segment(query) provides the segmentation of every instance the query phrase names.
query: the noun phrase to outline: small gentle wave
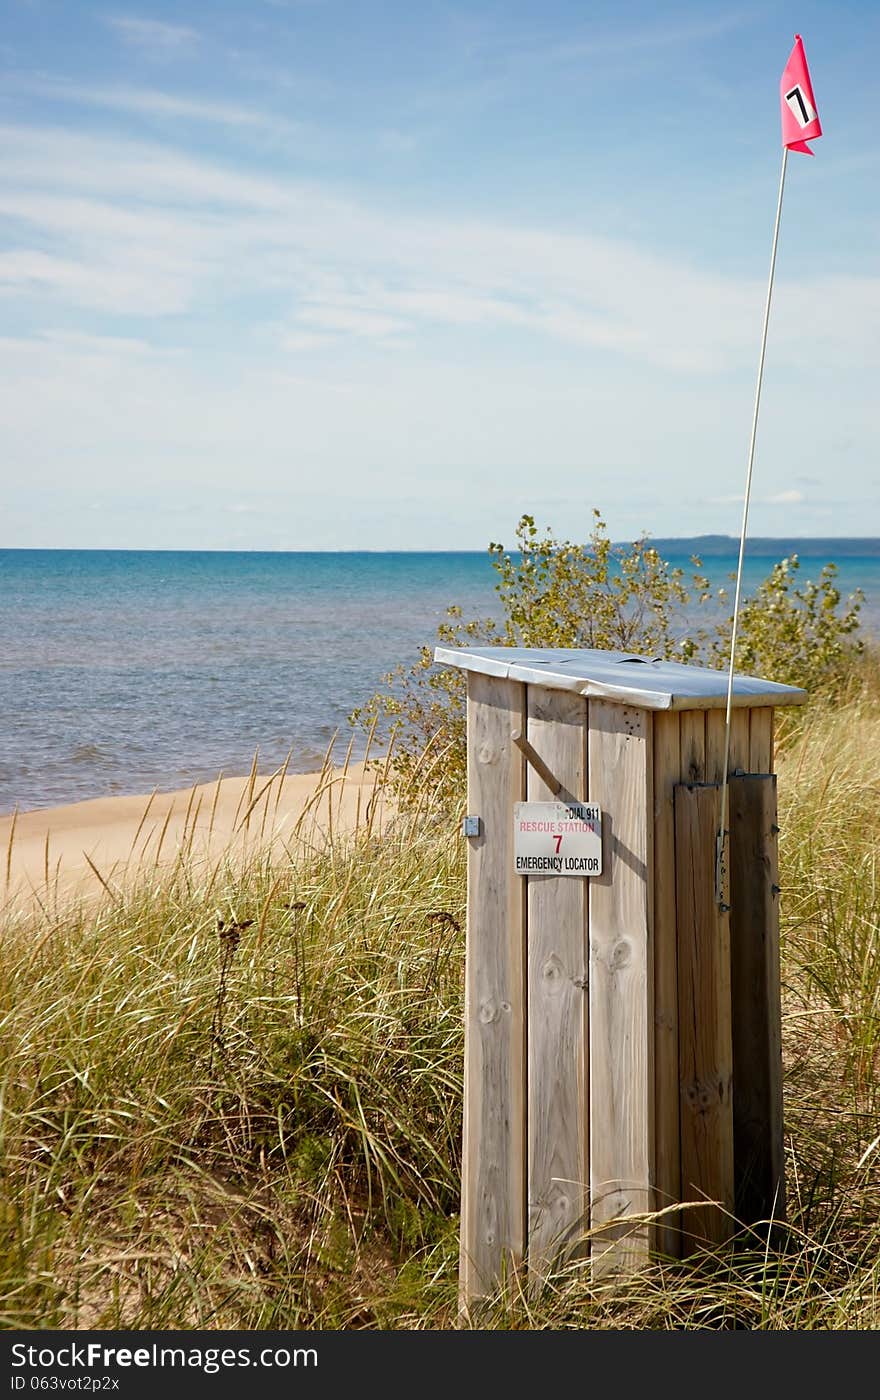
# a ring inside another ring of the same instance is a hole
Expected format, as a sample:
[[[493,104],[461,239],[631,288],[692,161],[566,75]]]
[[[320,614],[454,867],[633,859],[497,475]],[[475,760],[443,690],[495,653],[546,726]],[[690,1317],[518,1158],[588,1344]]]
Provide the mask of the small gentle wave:
[[[87,764],[92,765],[113,764],[115,756],[95,744],[85,743],[76,746],[71,753],[70,760],[72,764]]]

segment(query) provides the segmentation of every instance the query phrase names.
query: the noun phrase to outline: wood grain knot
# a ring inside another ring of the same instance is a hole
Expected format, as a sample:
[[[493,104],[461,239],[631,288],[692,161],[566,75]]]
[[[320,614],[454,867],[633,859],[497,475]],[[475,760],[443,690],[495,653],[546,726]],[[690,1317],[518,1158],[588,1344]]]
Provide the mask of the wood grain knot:
[[[609,962],[610,968],[614,971],[620,970],[628,965],[632,959],[632,946],[629,940],[620,940],[614,946],[612,950]]]
[[[480,1002],[478,1013],[478,1018],[481,1023],[486,1024],[491,1024],[498,1020],[505,1006],[509,1011],[509,1003],[504,1003],[500,1006],[492,999],[488,999]]]
[[[552,994],[559,994],[563,989],[565,981],[565,972],[562,963],[555,954],[550,956],[541,968],[541,974],[544,990]]]
[[[476,756],[479,763],[487,765],[497,761],[499,754],[499,750],[497,746],[487,742],[477,746]]]
[[[707,1114],[725,1102],[729,1095],[729,1081],[720,1078],[709,1080],[693,1080],[685,1085],[685,1099],[689,1108],[694,1112],[701,1115]]]
[[[603,1215],[609,1220],[616,1219],[624,1216],[631,1210],[632,1200],[630,1195],[621,1190],[611,1190],[602,1198],[603,1206]]]

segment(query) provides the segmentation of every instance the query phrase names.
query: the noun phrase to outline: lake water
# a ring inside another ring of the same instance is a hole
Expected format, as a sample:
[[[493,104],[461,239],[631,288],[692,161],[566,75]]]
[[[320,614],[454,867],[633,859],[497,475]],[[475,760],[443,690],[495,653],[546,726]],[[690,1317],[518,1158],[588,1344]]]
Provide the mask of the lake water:
[[[272,771],[291,752],[292,772],[318,768],[336,730],[349,742],[348,713],[378,689],[384,672],[415,660],[420,644],[432,644],[448,604],[460,604],[466,618],[496,612],[495,574],[486,553],[256,553],[0,550],[0,811],[24,810],[108,794],[170,789],[248,770],[258,749],[260,772]],[[838,558],[840,591],[864,590],[863,626],[880,638],[880,555]],[[776,555],[746,561],[746,592],[766,576]],[[705,572],[720,584],[737,564],[733,556],[708,559]],[[800,582],[816,576],[825,558],[807,558],[810,541],[801,541]],[[671,562],[688,566],[688,558],[665,554]]]

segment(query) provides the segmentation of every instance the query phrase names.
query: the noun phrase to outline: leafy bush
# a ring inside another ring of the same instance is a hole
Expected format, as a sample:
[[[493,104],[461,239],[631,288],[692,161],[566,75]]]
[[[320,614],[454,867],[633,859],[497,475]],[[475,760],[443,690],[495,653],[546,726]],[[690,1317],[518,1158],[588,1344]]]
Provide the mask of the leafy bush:
[[[499,544],[488,545],[499,580],[496,587],[504,613],[502,644],[529,647],[581,647],[624,650],[683,660],[694,657],[697,643],[689,636],[673,637],[673,622],[691,600],[682,569],[670,567],[644,535],[629,547],[615,547],[608,538],[606,526],[599,511],[594,511],[594,525],[587,545],[558,540],[548,529],[540,536],[532,516],[523,515],[516,529],[519,556],[516,560]],[[696,573],[693,579],[701,597],[708,591],[708,582]]]
[[[685,660],[695,655],[696,645],[688,635],[676,641],[671,625],[691,599],[681,569],[669,566],[644,536],[622,551],[611,544],[600,512],[594,511],[594,525],[587,545],[558,540],[548,529],[541,535],[532,516],[523,514],[516,528],[518,558],[496,542],[489,545],[502,614],[499,622],[492,618],[464,621],[460,607],[451,605],[438,629],[438,643],[452,647],[482,644],[503,646],[586,647],[625,650]],[[434,667],[432,646],[425,645],[412,667],[400,666],[385,678],[386,688],[350,715],[353,723],[390,732],[395,749],[390,778],[403,802],[416,798],[429,784],[453,801],[464,797],[466,754],[466,679],[462,672]],[[707,580],[696,574],[693,580],[702,597],[708,590]]]
[[[838,612],[842,597],[836,585],[837,566],[830,562],[823,567],[816,582],[808,580],[803,587],[796,586],[800,562],[796,554],[777,562],[752,596],[741,603],[737,633],[736,666],[739,671],[806,688],[812,695],[835,694],[849,674],[855,657],[862,654],[865,644],[859,639],[849,640],[859,627],[859,611],[864,597],[860,589],[848,598],[843,612]],[[719,629],[708,655],[708,664],[726,668],[729,664],[731,620],[729,616]]]
[[[712,590],[696,555],[691,577],[664,560],[645,534],[629,546],[614,546],[600,512],[595,509],[593,528],[586,544],[559,539],[547,528],[541,534],[532,515],[522,515],[516,529],[517,549],[508,553],[498,542],[489,545],[501,617],[464,621],[460,607],[451,605],[438,629],[438,643],[451,647],[478,645],[611,649],[728,669],[732,616],[713,622],[731,604],[725,589]],[[862,643],[847,640],[857,628],[861,594],[851,596],[842,614],[834,564],[824,566],[817,582],[796,587],[797,555],[779,562],[752,596],[741,604],[737,644],[737,670],[827,693],[841,684]],[[349,717],[353,723],[388,734],[394,748],[388,776],[404,805],[431,788],[453,804],[464,800],[466,763],[466,677],[461,671],[434,667],[432,646],[425,645],[413,666],[401,666],[384,678],[385,687]]]

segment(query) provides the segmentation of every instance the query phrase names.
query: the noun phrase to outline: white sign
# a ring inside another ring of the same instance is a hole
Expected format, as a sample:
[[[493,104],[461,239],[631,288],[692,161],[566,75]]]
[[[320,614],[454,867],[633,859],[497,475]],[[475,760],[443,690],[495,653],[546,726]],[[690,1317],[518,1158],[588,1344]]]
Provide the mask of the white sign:
[[[597,876],[602,873],[601,809],[598,804],[554,802],[520,802],[514,804],[514,839],[516,872],[521,875]]]
[[[817,113],[804,90],[798,83],[783,95],[785,101],[801,128],[805,129],[812,121],[816,119]]]

